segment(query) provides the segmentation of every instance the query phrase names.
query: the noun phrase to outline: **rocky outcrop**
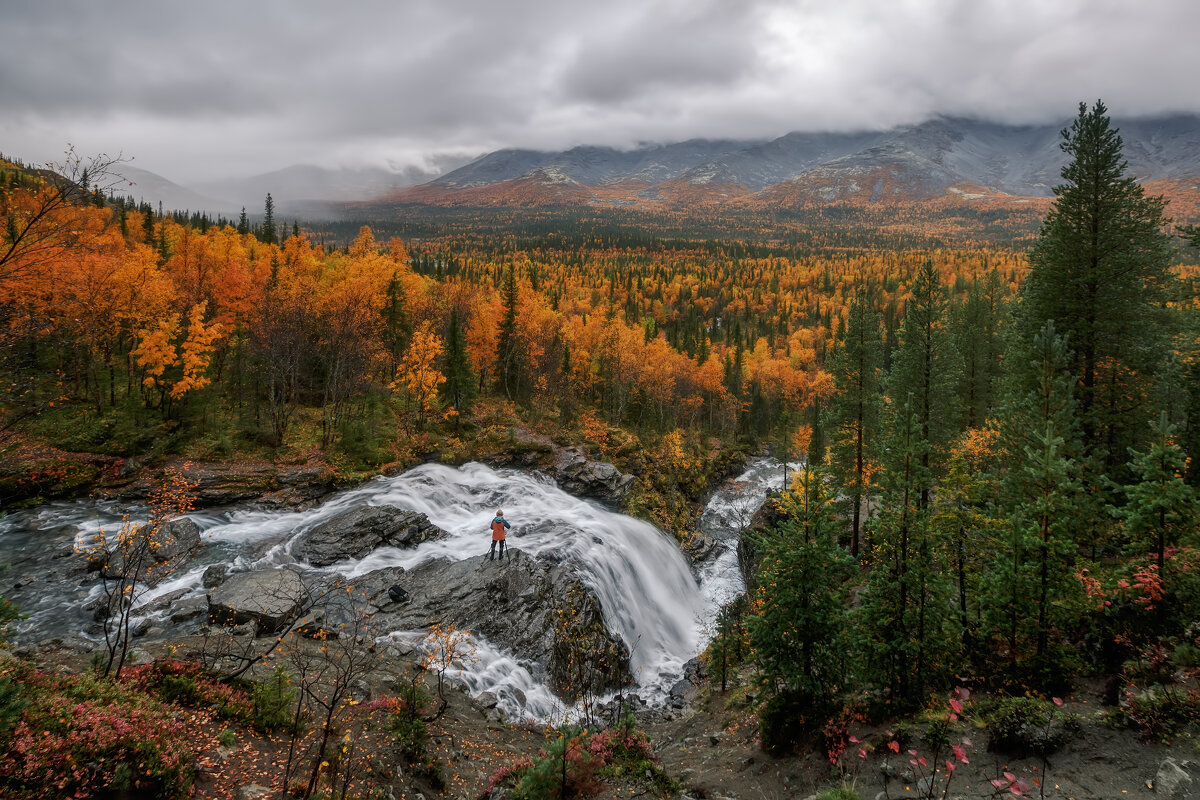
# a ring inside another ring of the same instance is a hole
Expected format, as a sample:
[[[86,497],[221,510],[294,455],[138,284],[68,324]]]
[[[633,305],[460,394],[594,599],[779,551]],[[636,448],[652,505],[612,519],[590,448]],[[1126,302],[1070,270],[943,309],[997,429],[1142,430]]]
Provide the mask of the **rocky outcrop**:
[[[681,552],[687,557],[693,567],[700,566],[720,552],[720,542],[713,538],[697,532],[694,533],[680,545]]]
[[[1200,784],[1200,766],[1192,762],[1185,760],[1181,762],[1169,757],[1162,761],[1152,783],[1155,794],[1173,800],[1184,800],[1195,797],[1200,796],[1200,792],[1197,788]]]
[[[190,462],[184,464],[177,461],[166,465],[166,469],[179,469],[187,477],[195,507],[204,508],[257,500],[272,507],[293,507],[307,505],[334,490],[333,471],[327,466],[318,462],[284,467],[269,462],[239,461],[226,463]],[[161,481],[161,471],[146,469],[135,458],[121,464],[123,482],[107,491],[125,498],[146,498]]]
[[[209,616],[215,624],[238,625],[251,621],[256,623],[260,632],[268,633],[282,629],[301,614],[308,601],[308,593],[299,575],[290,569],[244,572],[231,575],[208,594]]]
[[[705,668],[699,658],[694,658],[684,664],[684,676],[672,686],[669,692],[669,701],[672,708],[681,709],[695,700],[706,676]]]
[[[429,521],[425,514],[384,506],[367,506],[349,510],[317,526],[300,537],[293,547],[293,555],[318,567],[326,566],[348,558],[361,558],[383,545],[406,548],[414,547],[424,542],[445,537],[446,533]]]
[[[554,462],[546,471],[564,491],[577,496],[594,498],[619,507],[624,501],[632,486],[634,475],[621,473],[612,463],[590,461],[580,447],[556,450]]]
[[[510,549],[502,562],[476,558],[456,562],[434,561],[408,571],[396,567],[379,570],[352,580],[355,594],[361,593],[376,610],[375,621],[380,630],[408,630],[439,622],[476,633],[524,660],[546,665],[548,680],[559,694],[568,698],[582,688],[599,694],[631,683],[628,649],[604,627],[600,604],[593,593],[563,566],[546,566],[526,557],[519,549]],[[403,587],[408,597],[401,603],[392,601],[387,590],[396,583]],[[564,611],[563,637],[555,637],[560,610]]]
[[[194,521],[188,518],[180,518],[167,522],[160,530],[158,538],[160,543],[154,550],[154,559],[160,563],[174,560],[190,553],[200,546],[200,529]]]
[[[199,547],[201,543],[199,526],[192,520],[185,517],[166,522],[157,532],[145,526],[119,544],[117,548],[101,565],[105,578],[114,579],[129,577],[154,587],[189,558]]]
[[[480,459],[493,466],[538,470],[554,479],[560,489],[577,496],[594,498],[617,507],[622,506],[633,484],[634,476],[620,472],[612,463],[591,461],[581,447],[560,447],[547,436],[518,428],[510,428],[510,446],[505,450]]]

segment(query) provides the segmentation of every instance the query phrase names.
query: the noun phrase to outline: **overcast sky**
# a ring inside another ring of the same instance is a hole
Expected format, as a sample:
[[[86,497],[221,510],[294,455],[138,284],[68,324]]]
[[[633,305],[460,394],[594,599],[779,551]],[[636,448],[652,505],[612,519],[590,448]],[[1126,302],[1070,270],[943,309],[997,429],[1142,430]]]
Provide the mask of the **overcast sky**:
[[[918,122],[938,113],[1016,122],[1041,122],[1068,118],[1081,100],[1104,99],[1115,117],[1200,110],[1199,3],[1194,0],[517,0],[398,0],[342,3],[289,0],[170,2],[0,0],[0,151],[32,162],[59,160],[69,142],[84,154],[121,151],[137,165],[182,182],[263,172],[299,162],[331,166],[432,166],[504,147],[559,149],[578,144],[628,145],[700,137],[769,138],[794,130],[850,130]]]

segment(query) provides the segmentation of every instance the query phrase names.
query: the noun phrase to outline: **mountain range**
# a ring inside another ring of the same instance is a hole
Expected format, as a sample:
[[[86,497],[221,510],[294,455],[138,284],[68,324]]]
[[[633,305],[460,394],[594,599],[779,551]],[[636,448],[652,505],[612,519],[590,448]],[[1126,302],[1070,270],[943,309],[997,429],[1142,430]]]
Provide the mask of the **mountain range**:
[[[582,146],[559,152],[501,149],[422,185],[399,190],[386,197],[388,202],[454,205],[532,205],[556,203],[639,205],[721,202],[780,207],[811,202],[913,200],[944,196],[1036,198],[1050,197],[1067,157],[1060,147],[1062,125],[1013,126],[945,116],[921,124],[888,130],[844,133],[791,133],[768,141],[698,140],[626,150]],[[1131,174],[1143,182],[1179,182],[1200,192],[1200,116],[1175,116],[1118,121]]]
[[[244,205],[254,213],[269,191],[281,213],[316,218],[326,216],[367,217],[391,213],[402,205],[483,206],[603,205],[642,208],[676,208],[719,204],[751,208],[783,208],[834,202],[873,203],[941,198],[1007,200],[1050,197],[1068,156],[1060,148],[1063,125],[1015,126],[962,118],[940,117],[921,124],[878,131],[808,133],[795,132],[770,140],[697,139],[625,149],[587,145],[554,152],[519,149],[500,149],[435,177],[419,170],[404,172],[378,169],[338,170],[297,166],[237,181],[208,182],[185,189],[147,172],[141,179],[146,193],[175,191],[181,204],[162,196],[165,206],[235,211]],[[1158,190],[1188,197],[1200,209],[1200,115],[1175,115],[1113,121],[1122,136],[1130,174]]]

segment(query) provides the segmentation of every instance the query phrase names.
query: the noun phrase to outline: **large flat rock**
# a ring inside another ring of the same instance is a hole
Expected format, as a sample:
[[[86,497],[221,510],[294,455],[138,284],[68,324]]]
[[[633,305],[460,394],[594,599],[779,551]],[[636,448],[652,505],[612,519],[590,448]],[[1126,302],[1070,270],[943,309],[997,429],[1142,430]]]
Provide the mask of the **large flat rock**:
[[[213,622],[230,625],[237,625],[254,620],[262,632],[273,632],[281,629],[300,615],[308,601],[308,594],[299,575],[292,569],[234,573],[209,593],[209,617]]]

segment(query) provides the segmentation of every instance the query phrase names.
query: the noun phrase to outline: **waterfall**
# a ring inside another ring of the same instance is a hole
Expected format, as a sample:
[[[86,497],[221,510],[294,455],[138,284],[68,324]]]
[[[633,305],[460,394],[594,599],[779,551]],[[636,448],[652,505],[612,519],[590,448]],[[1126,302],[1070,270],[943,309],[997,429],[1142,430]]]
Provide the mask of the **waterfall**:
[[[768,482],[777,486],[782,475],[779,463],[759,458],[743,474],[717,492],[701,517],[701,530],[720,540],[720,550],[694,574],[672,538],[652,525],[567,494],[539,473],[493,469],[476,462],[457,468],[428,463],[392,477],[380,476],[308,510],[283,512],[249,506],[193,513],[204,544],[196,558],[166,582],[143,595],[143,606],[174,592],[176,599],[204,596],[200,578],[208,563],[229,563],[233,569],[262,569],[297,563],[291,549],[297,536],[347,510],[364,505],[388,505],[424,513],[449,536],[408,550],[383,546],[361,559],[343,561],[319,571],[354,577],[388,566],[414,567],[433,559],[459,560],[484,557],[490,544],[489,522],[500,507],[512,524],[509,543],[537,560],[566,565],[598,595],[607,627],[628,645],[638,693],[652,702],[662,699],[687,662],[703,649],[719,606],[744,590],[736,558],[736,532],[765,498]],[[0,518],[0,558],[43,573],[38,592],[18,592],[13,598],[32,614],[18,630],[42,638],[83,631],[89,621],[83,606],[99,592],[94,582],[75,586],[55,575],[53,550],[89,542],[100,527],[115,531],[123,516],[144,514],[144,509],[90,501],[52,504]],[[479,660],[460,676],[473,693],[495,691],[507,712],[513,687],[530,700],[523,713],[540,718],[553,706],[544,687],[533,686],[530,671],[516,665],[511,655],[482,642]],[[410,637],[415,633],[400,631],[391,636]]]

